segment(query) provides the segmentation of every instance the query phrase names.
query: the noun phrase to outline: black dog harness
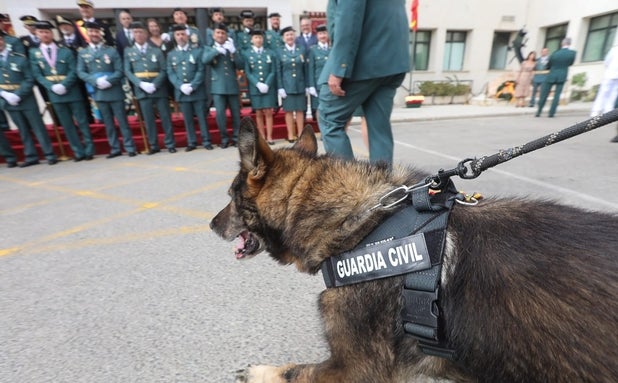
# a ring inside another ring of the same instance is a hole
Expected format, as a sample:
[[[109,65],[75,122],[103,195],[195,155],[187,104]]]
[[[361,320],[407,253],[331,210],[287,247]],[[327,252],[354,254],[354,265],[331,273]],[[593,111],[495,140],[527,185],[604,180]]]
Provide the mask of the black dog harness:
[[[404,331],[417,339],[421,350],[426,354],[455,360],[455,351],[447,348],[443,331],[444,324],[439,301],[439,296],[442,262],[446,238],[446,230],[450,213],[457,199],[463,199],[463,195],[457,192],[451,180],[447,178],[441,191],[434,191],[429,183],[407,189],[406,206],[396,212],[367,236],[351,251],[326,259],[322,264],[322,271],[325,283],[328,288],[341,286],[399,275],[405,275],[403,290],[404,306],[402,313]]]

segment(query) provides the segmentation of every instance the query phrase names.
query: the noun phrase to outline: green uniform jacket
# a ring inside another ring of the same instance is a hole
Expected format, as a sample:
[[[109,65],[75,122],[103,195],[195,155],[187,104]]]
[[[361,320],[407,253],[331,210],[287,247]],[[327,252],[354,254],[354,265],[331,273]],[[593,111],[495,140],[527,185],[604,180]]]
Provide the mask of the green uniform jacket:
[[[212,47],[205,47],[202,59],[205,65],[211,66],[211,85],[210,94],[228,95],[239,94],[239,87],[236,74],[236,70],[244,69],[243,58],[238,49],[232,55],[228,50],[224,56],[219,51]]]
[[[574,63],[576,55],[576,51],[572,50],[568,48],[561,48],[550,55],[548,66],[550,70],[549,74],[547,76],[546,81],[553,83],[559,83],[567,81],[568,71],[568,67]]]
[[[256,96],[263,95],[255,86],[259,81],[269,86],[269,92],[272,90],[276,92],[276,66],[277,68],[276,56],[270,49],[264,49],[261,54],[256,53],[252,48],[245,52],[245,72],[249,85],[249,92],[251,96]]]
[[[57,53],[55,65],[55,69],[50,66],[46,60],[40,48],[31,48],[30,53],[30,62],[33,74],[37,82],[46,89],[51,103],[67,103],[79,101],[83,99],[82,92],[78,85],[78,79],[76,69],[76,59],[71,49],[63,46],[57,46]],[[55,94],[51,89],[54,84],[63,84],[67,91],[64,95]]]
[[[195,27],[191,26],[188,26],[189,47],[194,48],[198,48],[202,46],[203,44],[199,29]],[[174,32],[170,30],[169,34],[172,40],[174,40]]]
[[[204,65],[202,61],[202,48],[189,48],[185,51],[177,48],[169,52],[167,58],[167,73],[169,80],[175,88],[175,100],[178,102],[189,102],[201,100],[205,100],[207,97],[204,83],[205,77],[205,72]],[[190,95],[186,95],[180,91],[180,86],[185,83],[190,83],[193,91]]]
[[[214,39],[213,34],[214,36],[214,31],[211,27],[206,30],[206,37],[205,46],[212,46],[214,43]],[[236,39],[236,31],[232,28],[228,28],[227,30],[227,34],[228,38],[231,38],[235,43]],[[235,45],[236,47],[236,42]]]
[[[405,0],[356,0],[352,1],[334,0],[329,0],[327,11],[330,38],[332,42],[332,50],[318,83],[323,84],[327,83],[329,74],[355,81],[377,78],[408,72],[410,67],[409,48],[409,26],[405,4]]]
[[[298,94],[305,93],[305,89],[309,86],[307,81],[306,70],[307,70],[306,59],[303,48],[296,45],[293,53],[284,47],[278,51],[277,68],[277,88],[279,89],[284,88],[287,94]]]
[[[162,51],[158,48],[147,46],[145,54],[142,54],[138,48],[134,46],[132,47],[127,47],[124,52],[124,73],[129,80],[134,86],[134,93],[137,99],[152,98],[168,98],[167,81],[167,68],[165,56]],[[141,81],[153,83],[156,88],[155,93],[149,94],[142,90],[139,86]]]
[[[319,45],[315,45],[310,47],[308,56],[307,60],[308,62],[308,80],[309,86],[318,89],[318,80],[323,69],[328,59],[330,52],[330,46],[326,49],[319,48]]]
[[[270,29],[265,32],[265,36],[264,47],[276,52],[285,45],[279,31],[277,31]]]
[[[252,46],[251,40],[251,36],[244,28],[236,33],[235,46],[238,51],[243,52],[243,51],[251,48]]]
[[[34,80],[28,59],[24,54],[13,52],[9,52],[5,63],[0,61],[0,89],[15,94],[21,98],[19,105],[13,106],[0,97],[0,109],[11,111],[16,111],[33,109],[38,113],[38,106],[33,93]]]
[[[96,54],[91,46],[86,47],[78,52],[78,58],[77,73],[79,78],[94,88],[93,100],[97,101],[109,102],[118,101],[124,101],[125,97],[125,93],[122,87],[123,72],[122,61],[116,49],[106,45],[102,45]],[[112,84],[112,88],[102,89],[97,88],[96,83],[97,78],[102,77],[102,75],[107,75],[107,80]]]
[[[4,34],[4,38],[6,47],[9,51],[11,51],[22,54],[26,54],[26,50],[23,44],[20,39],[14,36]],[[0,33],[2,33],[1,30]]]

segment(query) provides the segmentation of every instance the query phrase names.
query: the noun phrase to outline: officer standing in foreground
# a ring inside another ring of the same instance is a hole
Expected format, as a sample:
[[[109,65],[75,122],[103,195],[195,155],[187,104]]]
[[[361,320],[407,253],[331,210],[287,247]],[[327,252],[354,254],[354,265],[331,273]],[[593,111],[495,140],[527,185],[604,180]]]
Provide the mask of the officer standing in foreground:
[[[35,25],[40,43],[39,48],[31,48],[30,55],[30,61],[33,74],[39,85],[46,89],[56,115],[64,130],[74,155],[74,161],[91,160],[94,154],[94,148],[87,116],[82,99],[82,93],[78,87],[80,83],[76,71],[76,59],[72,51],[66,47],[56,45],[53,39],[53,25],[48,21],[38,21]],[[78,130],[74,122],[74,117],[77,122],[83,138],[83,144],[79,137]]]
[[[22,54],[7,51],[4,40],[4,36],[0,35],[0,109],[7,111],[17,126],[24,148],[25,161],[19,167],[24,167],[39,164],[38,154],[31,133],[35,135],[47,160],[49,165],[55,165],[58,161],[53,149],[50,138],[39,112],[37,102],[33,92],[34,80],[27,57]]]
[[[103,44],[102,28],[98,23],[89,22],[85,24],[90,42],[88,47],[79,51],[77,71],[78,75],[91,90],[91,94],[101,113],[110,147],[110,153],[106,158],[111,159],[122,155],[114,120],[117,120],[122,133],[125,149],[131,158],[138,154],[128,122],[124,105],[125,92],[122,88],[123,74],[122,61],[115,48]]]
[[[208,150],[213,150],[207,125],[205,105],[207,96],[204,83],[205,77],[205,71],[202,59],[202,49],[190,45],[186,24],[176,24],[171,27],[177,47],[167,54],[167,71],[169,79],[175,89],[175,99],[179,104],[184,120],[187,137],[187,146],[185,151],[189,152],[196,149],[197,141],[194,123],[194,116],[198,119],[203,146]]]
[[[220,147],[225,149],[229,146],[235,146],[238,139],[238,133],[240,126],[240,111],[239,88],[236,71],[244,68],[242,55],[236,50],[233,40],[229,39],[227,35],[227,26],[221,23],[214,26],[214,41],[213,46],[205,48],[202,59],[205,65],[211,66],[211,87],[210,91],[212,95],[216,112],[216,120],[221,136],[221,142]],[[231,141],[227,132],[227,123],[226,108],[229,107],[232,119],[233,135]]]
[[[159,112],[163,129],[165,134],[164,143],[170,153],[176,153],[175,144],[168,99],[166,67],[165,58],[161,50],[148,45],[148,37],[144,25],[140,22],[132,22],[129,27],[136,43],[131,47],[127,47],[124,52],[124,70],[125,74],[134,87],[134,92],[140,106],[142,116],[145,122],[149,145],[148,155],[160,152],[154,107],[155,104]]]

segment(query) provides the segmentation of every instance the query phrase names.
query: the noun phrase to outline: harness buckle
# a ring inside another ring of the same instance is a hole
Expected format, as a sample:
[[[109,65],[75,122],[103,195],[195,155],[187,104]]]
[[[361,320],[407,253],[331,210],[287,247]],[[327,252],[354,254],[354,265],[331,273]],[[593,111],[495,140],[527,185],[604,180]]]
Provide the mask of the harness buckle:
[[[404,303],[405,309],[403,313],[403,318],[404,322],[412,322],[420,325],[427,326],[435,330],[433,338],[437,342],[438,315],[439,315],[437,303],[438,297],[438,291],[423,291],[404,288],[403,293]],[[422,336],[426,338],[431,338],[424,335]]]

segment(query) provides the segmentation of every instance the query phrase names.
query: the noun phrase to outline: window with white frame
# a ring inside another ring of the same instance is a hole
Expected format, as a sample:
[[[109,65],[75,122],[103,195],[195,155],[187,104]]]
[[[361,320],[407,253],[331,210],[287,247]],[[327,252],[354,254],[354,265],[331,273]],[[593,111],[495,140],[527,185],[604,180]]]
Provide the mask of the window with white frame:
[[[604,60],[605,56],[612,46],[616,34],[618,23],[618,12],[589,19],[590,21],[583,54],[582,58],[582,62],[600,61]]]
[[[443,61],[443,70],[448,71],[459,71],[463,70],[464,57],[467,33],[466,31],[447,31],[445,49]]]
[[[415,37],[413,32],[411,32],[410,40],[410,44],[415,46],[415,51],[413,55],[411,55],[411,60],[414,60],[414,65],[410,67],[416,70],[428,70],[431,36],[431,31],[424,31],[418,30]],[[413,46],[410,50],[411,52],[414,48]]]

